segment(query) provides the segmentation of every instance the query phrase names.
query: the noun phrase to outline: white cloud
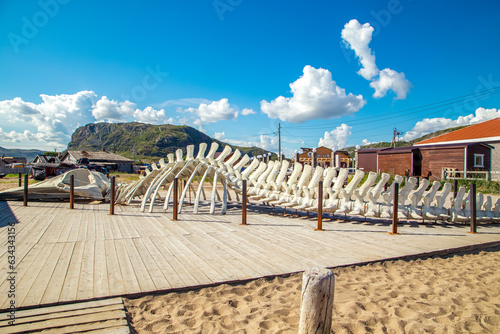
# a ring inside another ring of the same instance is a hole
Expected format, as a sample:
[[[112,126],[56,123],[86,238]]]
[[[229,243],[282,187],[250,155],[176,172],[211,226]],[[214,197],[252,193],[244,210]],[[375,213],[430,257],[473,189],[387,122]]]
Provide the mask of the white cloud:
[[[254,110],[248,108],[244,108],[241,112],[241,114],[245,116],[253,114],[257,114],[256,113]]]
[[[213,101],[202,98],[186,98],[184,99],[168,100],[159,104],[158,106],[162,108],[164,108],[170,106],[193,107],[194,107],[198,106],[203,103],[208,104],[212,102]]]
[[[214,137],[215,139],[219,140],[223,140],[225,135],[225,134],[224,130],[223,132],[215,132]]]
[[[231,139],[224,139],[224,141],[233,145],[245,147],[259,147],[269,151],[272,151],[276,152],[278,148],[278,141],[276,137],[272,137],[267,135],[260,135],[259,140],[260,141],[251,141]]]
[[[224,120],[234,119],[238,117],[238,111],[230,106],[227,98],[224,98],[218,101],[214,101],[209,104],[205,103],[201,103],[197,108],[187,108],[182,112],[188,112],[200,117],[193,123],[200,126],[204,124],[216,122]]]
[[[287,98],[280,96],[268,103],[266,100],[261,101],[261,110],[271,118],[279,118],[284,121],[299,123],[315,119],[327,119],[352,114],[362,108],[366,102],[361,95],[346,94],[344,89],[338,86],[332,79],[332,74],[327,70],[321,68],[317,69],[308,65],[304,67],[302,76],[290,85],[293,96]]]
[[[393,70],[387,68],[381,71],[380,71],[378,79],[375,80],[370,83],[370,86],[375,89],[375,93],[372,95],[376,98],[384,97],[389,89],[396,93],[396,99],[405,99],[407,93],[412,86],[410,82],[405,78],[405,73],[399,73]]]
[[[373,142],[366,139],[363,139],[362,142],[363,145],[368,145],[378,143],[377,141],[373,141]]]
[[[376,90],[372,97],[379,98],[384,97],[389,90],[391,90],[396,93],[396,99],[405,99],[408,92],[412,85],[405,77],[403,72],[399,73],[389,68],[385,68],[381,72],[376,65],[375,60],[375,56],[369,46],[374,29],[368,22],[362,25],[354,19],[345,24],[344,28],[341,33],[342,38],[346,46],[354,51],[362,66],[358,73],[366,79],[371,81],[370,86]]]
[[[354,19],[345,24],[344,28],[341,33],[341,36],[346,46],[351,48],[359,59],[362,66],[362,68],[357,72],[366,79],[369,80],[378,75],[379,71],[375,63],[375,56],[368,45],[371,41],[374,29],[368,22],[362,25],[356,20]]]
[[[158,110],[151,107],[146,107],[144,110],[136,109],[133,114],[134,117],[137,121],[150,124],[163,124],[168,123],[172,124],[174,121],[173,117],[167,118],[167,117],[164,109]]]
[[[88,111],[98,97],[93,91],[83,91],[70,95],[64,94],[51,96],[43,94],[40,95],[43,101],[40,105],[24,101],[18,97],[11,100],[0,101],[0,116],[3,120],[3,124],[11,124],[11,128],[17,129],[30,127],[36,130],[23,129],[22,132],[12,130],[9,132],[2,132],[2,139],[18,142],[27,140],[39,142],[59,142],[69,140],[72,133],[77,126],[91,122]]]
[[[135,104],[129,101],[119,102],[113,100],[109,100],[106,96],[103,96],[96,104],[92,111],[92,114],[97,121],[117,122],[125,120],[125,118],[134,114]]]
[[[352,127],[347,125],[343,123],[343,124],[339,126],[333,130],[329,132],[328,131],[324,133],[324,137],[319,140],[318,147],[324,146],[333,150],[338,150],[343,148],[347,146],[347,142],[350,135],[351,135],[351,131]]]
[[[471,114],[466,116],[460,116],[454,120],[442,117],[436,118],[426,118],[416,123],[414,127],[404,135],[403,140],[409,141],[433,132],[454,127],[474,124],[500,117],[500,109],[492,108],[493,109],[477,108],[475,114]]]

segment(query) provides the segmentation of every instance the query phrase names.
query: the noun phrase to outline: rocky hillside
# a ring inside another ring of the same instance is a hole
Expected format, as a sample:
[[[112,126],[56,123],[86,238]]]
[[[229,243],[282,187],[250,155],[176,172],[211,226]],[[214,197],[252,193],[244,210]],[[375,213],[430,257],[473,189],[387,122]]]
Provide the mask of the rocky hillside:
[[[213,139],[205,134],[189,126],[179,126],[167,124],[161,125],[152,125],[135,122],[129,123],[96,123],[88,124],[77,129],[73,133],[71,142],[68,145],[68,150],[80,150],[97,151],[105,149],[107,151],[114,152],[129,158],[134,158],[134,151],[136,159],[164,158],[169,153],[173,153],[179,148],[184,149],[188,145],[195,145],[195,155],[200,143],[204,142],[210,145],[214,141],[220,143],[219,152],[227,144],[217,140]],[[239,147],[230,145],[233,149],[237,149],[251,156],[267,153],[264,149],[253,147]]]

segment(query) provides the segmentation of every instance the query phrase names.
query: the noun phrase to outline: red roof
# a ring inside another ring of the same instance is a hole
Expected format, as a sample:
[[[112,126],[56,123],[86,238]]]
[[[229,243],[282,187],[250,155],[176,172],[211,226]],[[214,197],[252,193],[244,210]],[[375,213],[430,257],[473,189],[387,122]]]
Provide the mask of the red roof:
[[[473,125],[432,138],[415,143],[414,145],[423,145],[441,143],[448,142],[467,141],[469,140],[477,142],[478,141],[488,141],[489,138],[494,137],[500,137],[500,118],[496,118],[491,120],[480,123]],[[494,139],[498,141],[498,138]]]

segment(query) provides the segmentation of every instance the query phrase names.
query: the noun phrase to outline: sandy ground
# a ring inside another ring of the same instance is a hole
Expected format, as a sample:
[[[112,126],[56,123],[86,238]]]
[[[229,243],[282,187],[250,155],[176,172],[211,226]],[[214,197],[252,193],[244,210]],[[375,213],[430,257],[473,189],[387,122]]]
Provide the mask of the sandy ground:
[[[461,252],[457,254],[419,259],[390,261],[333,269],[336,279],[333,318],[333,332],[338,333],[500,333],[500,246],[481,250]],[[138,333],[297,333],[300,307],[301,273],[285,277],[263,278],[240,284],[226,284],[189,291],[124,300],[134,330]]]

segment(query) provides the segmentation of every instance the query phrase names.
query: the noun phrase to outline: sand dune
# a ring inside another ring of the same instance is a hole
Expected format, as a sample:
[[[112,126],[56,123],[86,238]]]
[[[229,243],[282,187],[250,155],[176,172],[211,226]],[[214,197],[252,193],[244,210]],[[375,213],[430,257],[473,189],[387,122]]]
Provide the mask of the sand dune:
[[[336,280],[332,330],[336,333],[500,333],[500,246],[478,251],[467,251],[452,255],[410,260],[400,260],[334,269]],[[298,328],[301,284],[301,273],[285,277],[263,278],[245,283],[233,285],[226,284],[190,291],[125,300],[134,330],[141,333],[296,333]]]

